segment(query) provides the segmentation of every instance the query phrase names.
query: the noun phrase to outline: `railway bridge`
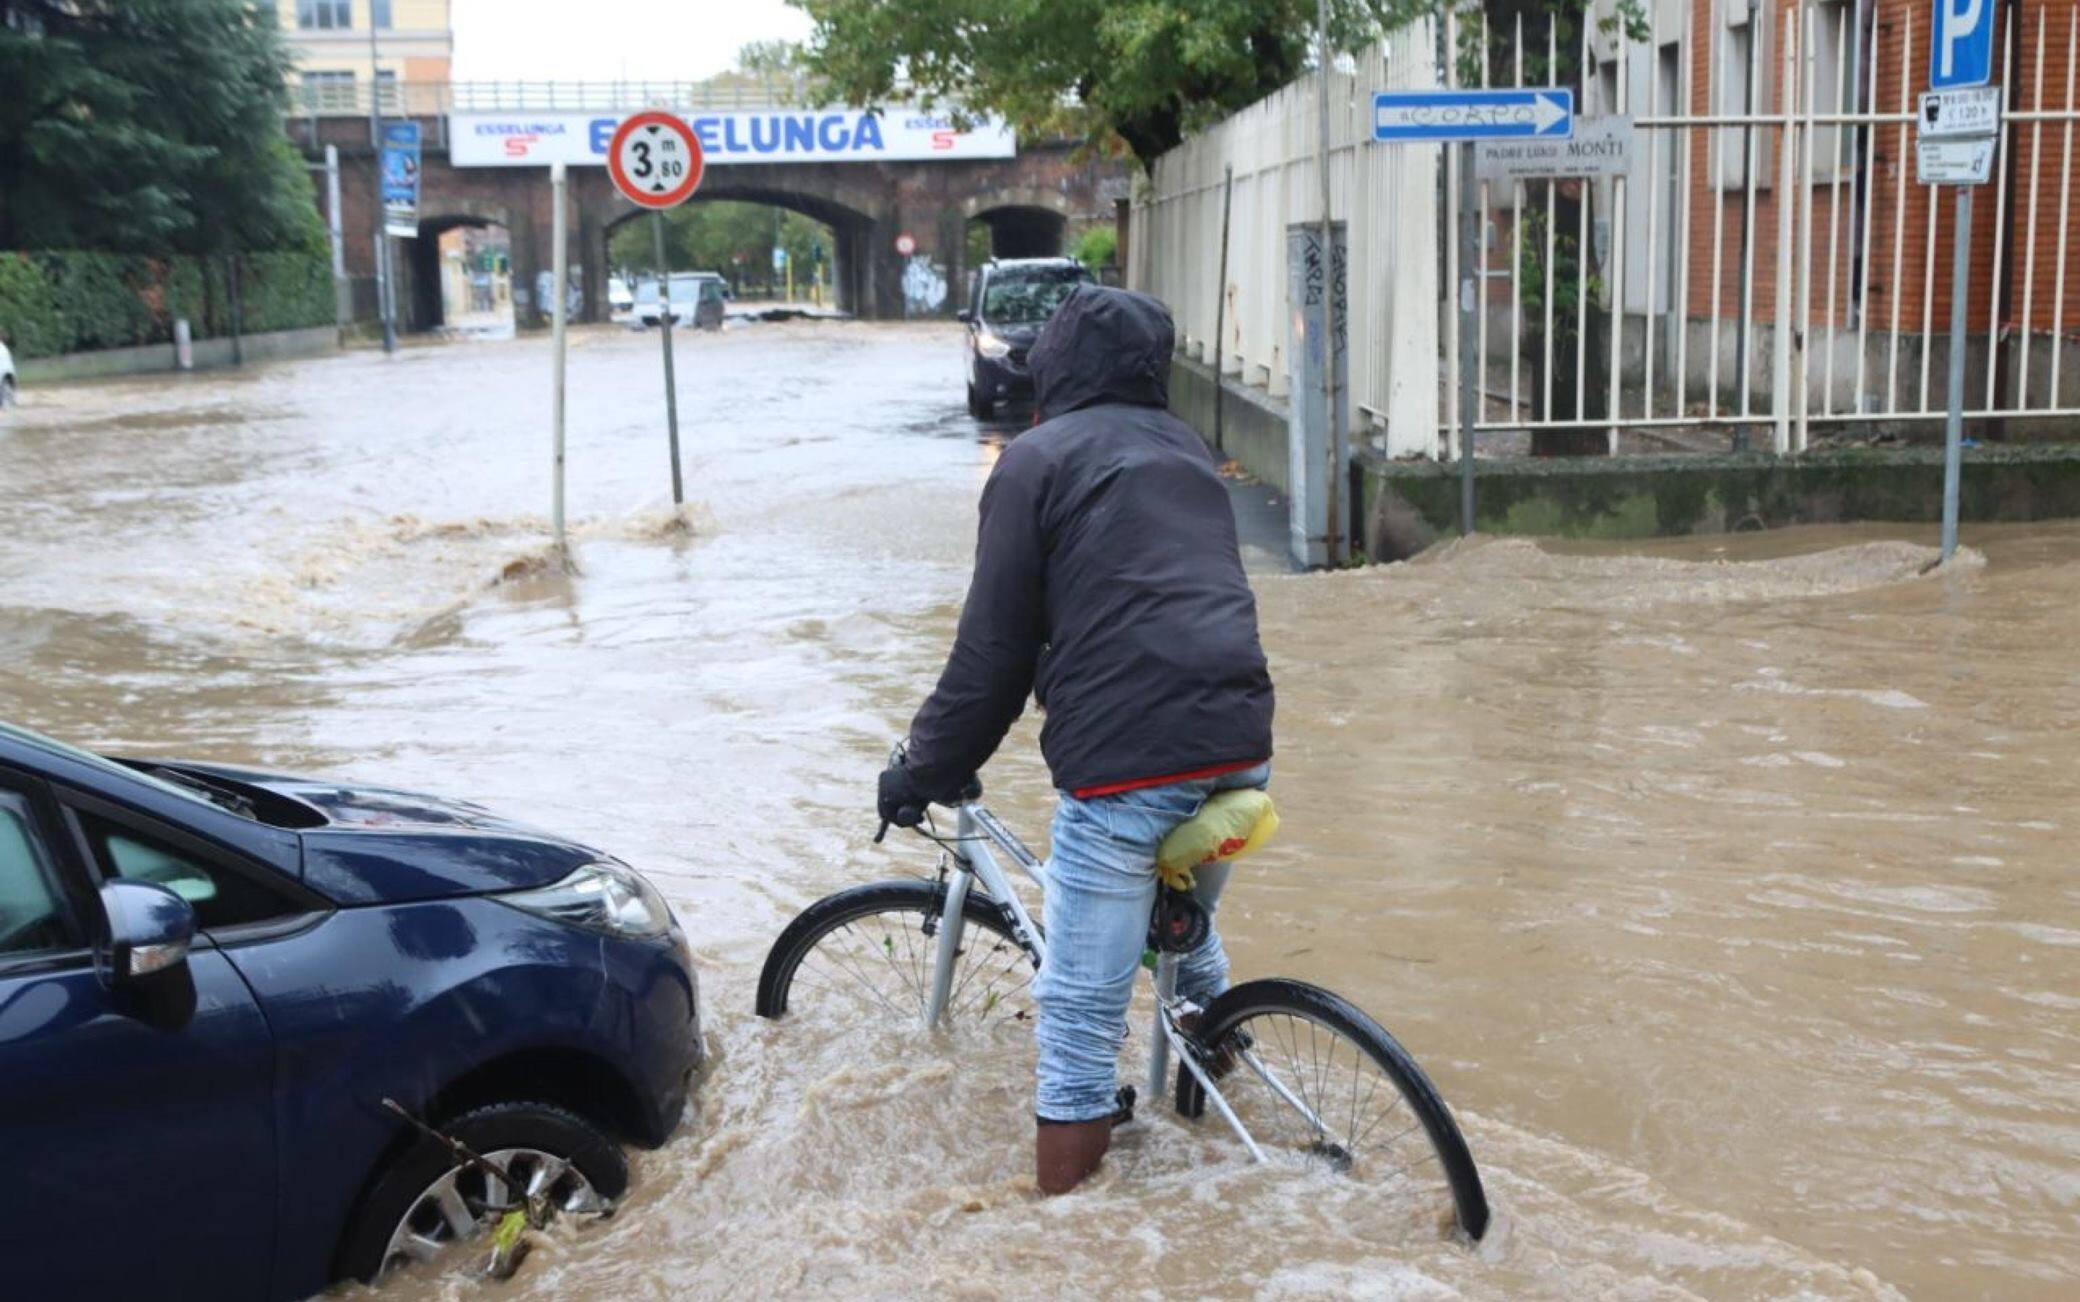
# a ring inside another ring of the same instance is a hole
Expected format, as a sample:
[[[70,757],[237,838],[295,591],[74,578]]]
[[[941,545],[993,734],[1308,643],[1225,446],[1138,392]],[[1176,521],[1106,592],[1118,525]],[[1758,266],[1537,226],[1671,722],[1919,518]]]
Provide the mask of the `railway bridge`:
[[[1061,143],[1014,144],[1007,130],[962,125],[902,107],[867,113],[765,104],[669,103],[669,98],[611,86],[561,85],[517,95],[458,83],[393,87],[384,118],[417,120],[423,141],[418,239],[398,241],[396,298],[401,326],[425,330],[442,324],[438,236],[459,226],[501,226],[510,234],[516,319],[523,326],[538,324],[546,308],[535,300],[536,275],[552,266],[549,162],[569,163],[571,264],[580,270],[583,321],[605,320],[609,238],[622,223],[643,214],[614,191],[604,165],[604,140],[624,115],[660,102],[685,116],[704,140],[708,171],[693,203],[735,199],[797,211],[831,228],[837,306],[865,319],[953,311],[958,288],[927,308],[905,293],[905,280],[957,287],[964,282],[968,222],[986,222],[995,256],[1035,256],[1059,253],[1070,226],[1110,221],[1127,194],[1125,168]],[[373,316],[376,206],[370,120],[365,102],[306,107],[285,121],[290,140],[312,162],[334,145],[341,158],[342,227],[357,316]]]

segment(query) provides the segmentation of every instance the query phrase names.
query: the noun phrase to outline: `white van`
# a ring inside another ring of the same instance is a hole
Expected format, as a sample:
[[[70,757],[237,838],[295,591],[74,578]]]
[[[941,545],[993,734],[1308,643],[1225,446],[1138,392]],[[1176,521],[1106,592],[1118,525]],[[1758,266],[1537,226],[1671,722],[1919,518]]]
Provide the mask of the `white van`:
[[[671,312],[673,324],[678,327],[695,326],[714,329],[721,328],[727,294],[726,283],[719,274],[711,272],[672,273],[670,280]],[[636,288],[633,321],[637,329],[659,326],[662,314],[660,286],[655,277],[642,280]]]

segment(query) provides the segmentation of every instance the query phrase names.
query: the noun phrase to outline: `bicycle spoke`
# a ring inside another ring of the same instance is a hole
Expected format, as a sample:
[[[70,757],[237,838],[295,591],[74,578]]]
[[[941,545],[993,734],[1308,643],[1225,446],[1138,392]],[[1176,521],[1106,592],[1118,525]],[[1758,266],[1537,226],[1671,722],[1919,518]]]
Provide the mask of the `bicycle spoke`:
[[[1440,1201],[1451,1199],[1441,1163],[1419,1116],[1413,1116],[1399,1086],[1377,1060],[1334,1026],[1283,1010],[1267,1010],[1232,1028],[1228,1034],[1248,1034],[1255,1047],[1238,1054],[1238,1068],[1217,1085],[1262,1146],[1313,1159],[1376,1190],[1395,1189],[1397,1197],[1435,1194]],[[1407,1118],[1399,1128],[1385,1124],[1399,1113]],[[1417,1178],[1427,1166],[1436,1178]],[[1343,1116],[1332,1119],[1331,1108]]]
[[[923,932],[924,909],[899,906],[845,920],[832,926],[804,955],[790,980],[799,1006],[814,1007],[843,992],[856,1002],[884,1012],[903,1022],[919,1019],[928,1003],[936,969],[938,939]],[[972,1017],[979,1025],[989,1025],[1000,1007],[999,1021],[1029,1016],[1032,1005],[1018,993],[1030,984],[1030,974],[1020,983],[1019,972],[1031,962],[1023,947],[970,918],[956,956],[942,1016],[950,1026]]]
[[[866,968],[855,955],[840,947],[819,945],[816,952],[828,955],[832,962],[852,976],[860,987],[866,990],[894,1015],[901,1016],[902,1012],[868,973]],[[838,930],[851,935],[860,934],[848,923]],[[866,948],[875,949],[880,948],[869,943]],[[834,931],[832,938],[836,937],[838,933]]]

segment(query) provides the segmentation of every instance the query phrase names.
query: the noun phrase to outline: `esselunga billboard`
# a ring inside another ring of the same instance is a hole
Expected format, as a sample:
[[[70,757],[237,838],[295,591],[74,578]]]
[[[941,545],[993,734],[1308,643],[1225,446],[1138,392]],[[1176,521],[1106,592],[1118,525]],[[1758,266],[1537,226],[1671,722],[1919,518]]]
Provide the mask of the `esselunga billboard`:
[[[701,141],[706,166],[757,163],[915,161],[1015,157],[1015,133],[998,119],[983,119],[962,131],[947,113],[888,107],[877,112],[847,109],[690,111],[681,114]],[[605,166],[607,146],[624,115],[589,113],[474,112],[449,115],[450,163],[462,167],[545,167],[552,163]]]

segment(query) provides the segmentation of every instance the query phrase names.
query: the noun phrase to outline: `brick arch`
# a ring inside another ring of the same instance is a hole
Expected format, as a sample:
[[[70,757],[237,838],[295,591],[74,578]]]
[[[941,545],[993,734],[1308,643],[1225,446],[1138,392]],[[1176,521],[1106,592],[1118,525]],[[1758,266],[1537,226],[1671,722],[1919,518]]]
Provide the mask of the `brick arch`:
[[[832,232],[832,278],[838,309],[864,315],[863,306],[872,303],[872,233],[888,219],[858,204],[873,197],[840,184],[803,186],[801,178],[783,174],[803,170],[784,166],[739,166],[711,169],[691,203],[738,202],[774,207],[804,215],[827,226]],[[611,239],[614,230],[648,213],[620,201],[602,223],[602,244]]]
[[[400,250],[399,262],[404,271],[399,289],[400,326],[415,331],[433,330],[446,324],[441,278],[439,236],[459,227],[500,227],[506,231],[509,241],[515,239],[512,214],[507,204],[497,199],[467,196],[449,196],[439,203],[437,211],[422,211],[418,223],[418,237]]]

